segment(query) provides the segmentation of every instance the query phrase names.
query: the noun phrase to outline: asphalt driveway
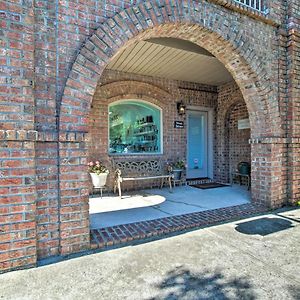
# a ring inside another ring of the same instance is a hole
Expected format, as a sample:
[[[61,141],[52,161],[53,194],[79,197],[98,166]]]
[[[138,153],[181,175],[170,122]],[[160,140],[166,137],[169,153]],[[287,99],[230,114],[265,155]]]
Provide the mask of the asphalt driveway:
[[[121,248],[76,258],[53,264],[33,269],[14,272],[0,275],[0,299],[124,299],[161,299],[165,300],[178,299],[286,299],[300,299],[300,209],[279,213],[267,214],[258,217],[206,228],[143,244]]]

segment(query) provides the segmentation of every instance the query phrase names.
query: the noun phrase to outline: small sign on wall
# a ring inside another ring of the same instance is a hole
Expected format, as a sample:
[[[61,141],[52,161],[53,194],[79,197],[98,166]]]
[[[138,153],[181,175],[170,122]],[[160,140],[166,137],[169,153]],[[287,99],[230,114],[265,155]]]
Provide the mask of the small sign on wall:
[[[184,122],[182,121],[174,121],[174,128],[184,128]]]
[[[250,127],[250,123],[249,119],[241,119],[243,120],[238,120],[238,129],[240,130],[245,129],[249,129]]]

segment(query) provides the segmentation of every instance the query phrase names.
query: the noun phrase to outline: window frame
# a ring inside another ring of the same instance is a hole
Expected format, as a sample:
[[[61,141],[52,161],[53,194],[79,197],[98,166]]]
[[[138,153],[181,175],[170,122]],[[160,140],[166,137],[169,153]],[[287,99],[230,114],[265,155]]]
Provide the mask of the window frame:
[[[159,106],[149,101],[141,99],[130,98],[126,98],[126,99],[117,100],[112,102],[108,104],[107,110],[108,122],[107,130],[108,142],[107,150],[108,156],[148,156],[163,155],[164,153],[163,135],[164,131],[163,116],[163,109]],[[109,117],[110,107],[113,106],[126,102],[132,102],[143,103],[151,107],[151,106],[158,110],[160,114],[159,118],[160,126],[160,133],[159,131],[160,139],[160,147],[159,151],[155,152],[149,152],[127,153],[111,153],[110,150],[110,119]]]

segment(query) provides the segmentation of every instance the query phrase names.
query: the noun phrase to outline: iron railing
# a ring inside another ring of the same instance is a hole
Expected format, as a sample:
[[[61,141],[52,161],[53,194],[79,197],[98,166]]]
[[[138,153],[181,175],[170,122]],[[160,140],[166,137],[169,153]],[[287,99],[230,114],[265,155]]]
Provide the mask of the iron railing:
[[[265,8],[264,1],[262,0],[234,0],[234,1],[246,6],[263,13],[267,13],[266,6]]]

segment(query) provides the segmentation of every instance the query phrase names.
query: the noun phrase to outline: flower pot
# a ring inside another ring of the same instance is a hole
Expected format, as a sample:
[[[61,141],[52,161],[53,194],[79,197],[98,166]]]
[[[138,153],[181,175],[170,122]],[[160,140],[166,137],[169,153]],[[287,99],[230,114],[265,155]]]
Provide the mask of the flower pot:
[[[95,173],[90,173],[92,180],[92,181],[94,188],[101,188],[105,186],[108,174],[109,173],[100,173],[99,175]]]
[[[180,180],[181,179],[182,169],[173,169],[174,180]]]

